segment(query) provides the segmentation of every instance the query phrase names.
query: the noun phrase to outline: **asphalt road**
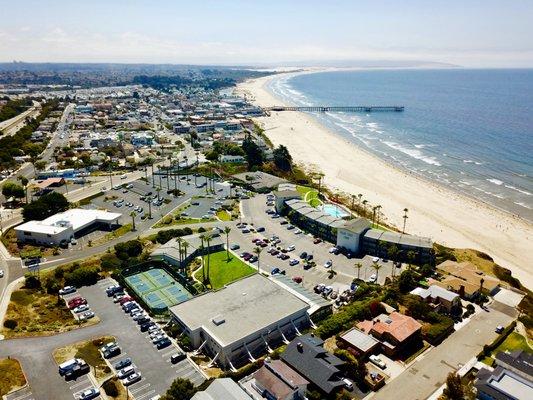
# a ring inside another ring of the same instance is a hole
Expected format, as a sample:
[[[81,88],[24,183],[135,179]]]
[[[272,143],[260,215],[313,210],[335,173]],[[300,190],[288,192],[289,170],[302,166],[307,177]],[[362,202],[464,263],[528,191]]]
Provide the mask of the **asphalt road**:
[[[478,354],[486,343],[489,343],[496,338],[495,328],[499,325],[506,326],[517,317],[516,311],[510,307],[495,301],[489,308],[489,312],[482,312],[472,317],[471,321],[449,337],[442,343],[424,355],[422,359],[414,363],[401,374],[381,389],[372,398],[376,400],[403,399],[422,400],[428,397],[444,383],[448,374],[457,370]]]

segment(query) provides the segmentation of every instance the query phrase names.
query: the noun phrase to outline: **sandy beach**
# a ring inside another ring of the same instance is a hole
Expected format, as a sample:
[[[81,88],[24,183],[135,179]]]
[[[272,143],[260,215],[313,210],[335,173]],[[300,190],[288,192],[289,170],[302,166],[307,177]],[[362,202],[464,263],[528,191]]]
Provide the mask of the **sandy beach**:
[[[533,288],[533,225],[521,219],[396,168],[365,151],[321,125],[310,115],[297,112],[277,112],[268,117],[257,118],[257,122],[263,126],[267,135],[275,145],[283,144],[288,148],[295,162],[324,173],[324,184],[333,189],[352,194],[360,193],[373,205],[380,204],[387,221],[396,226],[402,227],[403,208],[409,208],[406,233],[430,237],[439,243],[453,247],[472,248],[488,253],[500,265],[507,268],[529,288]],[[269,76],[241,83],[236,90],[252,98],[257,105],[264,106],[281,105],[282,101],[274,97],[265,87],[266,83],[276,76]]]

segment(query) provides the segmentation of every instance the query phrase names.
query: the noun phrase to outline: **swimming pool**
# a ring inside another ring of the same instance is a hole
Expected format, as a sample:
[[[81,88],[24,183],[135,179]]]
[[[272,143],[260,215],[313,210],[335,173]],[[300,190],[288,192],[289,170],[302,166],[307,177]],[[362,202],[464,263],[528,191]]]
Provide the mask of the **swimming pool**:
[[[349,214],[340,207],[333,204],[325,204],[320,207],[322,211],[336,218],[343,218],[349,215]]]

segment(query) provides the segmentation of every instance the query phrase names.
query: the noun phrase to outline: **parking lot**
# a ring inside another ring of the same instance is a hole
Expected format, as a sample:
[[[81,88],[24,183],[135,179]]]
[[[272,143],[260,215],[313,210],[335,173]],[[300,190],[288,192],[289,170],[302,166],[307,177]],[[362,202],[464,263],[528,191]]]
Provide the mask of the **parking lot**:
[[[165,392],[175,378],[180,377],[189,379],[195,384],[200,384],[205,378],[189,358],[172,365],[169,358],[179,350],[173,342],[169,347],[159,350],[152,344],[148,333],[141,332],[137,323],[128,314],[124,313],[119,304],[113,302],[113,298],[106,295],[105,289],[115,283],[110,279],[106,279],[93,286],[81,288],[78,293],[87,299],[92,308],[100,317],[102,321],[113,320],[115,328],[108,333],[114,336],[121,349],[121,354],[108,360],[112,364],[127,357],[131,358],[136,370],[141,373],[142,380],[129,386],[130,393],[138,400],[142,400]]]
[[[359,275],[359,279],[366,280],[377,271],[372,267],[374,257],[368,256],[348,259],[344,254],[335,255],[328,251],[335,245],[324,241],[315,245],[313,236],[305,233],[296,234],[297,227],[288,231],[289,224],[281,225],[282,217],[274,219],[265,211],[272,207],[266,206],[267,200],[266,195],[257,195],[252,198],[241,201],[244,216],[241,221],[251,224],[256,228],[263,227],[266,231],[259,233],[252,232],[244,234],[235,227],[230,234],[230,240],[240,246],[239,252],[245,251],[250,252],[256,246],[251,240],[258,237],[269,238],[274,235],[278,236],[282,242],[277,245],[286,248],[291,245],[295,245],[295,250],[288,252],[290,258],[284,261],[269,254],[266,247],[260,257],[261,268],[269,272],[275,267],[285,270],[287,275],[292,277],[297,276],[303,278],[302,284],[311,290],[316,284],[321,283],[332,286],[340,291],[350,285],[353,279]],[[379,260],[380,269],[377,274],[378,283],[383,284],[387,276],[391,276],[393,267],[392,262]],[[303,252],[313,255],[316,266],[307,270],[303,269],[303,263],[299,256]],[[298,264],[294,266],[288,265],[291,258],[299,260]],[[328,261],[332,261],[332,267],[325,269],[324,264]],[[355,263],[361,263],[363,267],[358,271],[355,267]],[[335,271],[336,275],[329,279],[331,268]],[[402,272],[400,268],[395,268],[396,275]]]

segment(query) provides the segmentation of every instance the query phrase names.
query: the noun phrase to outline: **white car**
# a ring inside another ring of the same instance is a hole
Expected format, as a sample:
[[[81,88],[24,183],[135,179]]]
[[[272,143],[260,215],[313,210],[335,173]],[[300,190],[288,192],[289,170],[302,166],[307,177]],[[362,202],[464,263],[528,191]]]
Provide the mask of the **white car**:
[[[386,369],[386,365],[378,356],[374,355],[370,355],[369,359],[372,363],[376,365],[382,369]]]
[[[126,378],[122,381],[125,386],[128,386],[141,380],[141,374],[137,372],[136,372]]]
[[[332,265],[332,261],[330,260],[328,260],[324,265],[325,268],[330,268]]]
[[[380,258],[379,260],[379,257],[373,257],[372,262],[379,262]]]
[[[62,295],[70,294],[76,292],[76,288],[73,286],[65,286],[65,287],[59,290],[59,294]]]
[[[0,270],[0,278],[3,278],[5,273],[4,274],[4,270]]]
[[[134,367],[130,365],[118,371],[117,376],[120,379],[124,379],[129,376],[136,372]]]
[[[289,245],[291,246],[287,247],[287,251],[294,251],[295,249],[295,245]]]
[[[73,312],[77,314],[80,313],[84,312],[89,310],[89,306],[87,304],[83,304],[83,305],[78,306],[73,309]]]
[[[376,274],[372,274],[368,279],[367,281],[371,283],[375,283],[377,279],[377,275]]]

